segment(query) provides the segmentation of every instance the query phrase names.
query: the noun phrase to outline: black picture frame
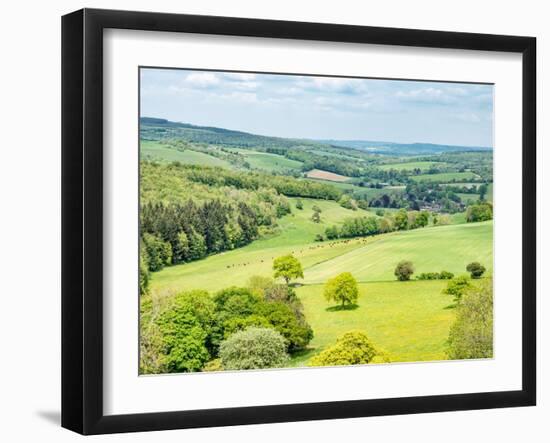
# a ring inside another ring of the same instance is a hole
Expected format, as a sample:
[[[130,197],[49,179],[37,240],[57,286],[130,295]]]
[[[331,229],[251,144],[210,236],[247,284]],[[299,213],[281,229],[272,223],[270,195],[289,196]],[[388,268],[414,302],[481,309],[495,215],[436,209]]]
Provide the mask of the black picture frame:
[[[96,434],[311,420],[525,406],[536,405],[536,94],[536,38],[525,37],[417,30],[207,16],[83,9],[64,16],[62,20],[62,426],[82,434]],[[103,110],[103,31],[108,28],[307,40],[434,48],[445,48],[522,53],[523,78],[522,119],[523,196],[522,219],[523,260],[522,279],[522,389],[515,391],[476,393],[298,404],[289,404],[122,415],[103,415],[103,302],[102,298],[103,270]]]

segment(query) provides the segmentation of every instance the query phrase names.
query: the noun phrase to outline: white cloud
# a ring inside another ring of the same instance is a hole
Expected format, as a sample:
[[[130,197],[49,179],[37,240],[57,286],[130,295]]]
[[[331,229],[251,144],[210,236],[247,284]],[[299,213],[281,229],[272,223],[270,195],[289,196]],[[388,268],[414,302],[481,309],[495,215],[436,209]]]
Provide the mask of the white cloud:
[[[330,77],[313,77],[311,78],[303,79],[297,82],[298,86],[304,89],[326,92],[349,94],[367,94],[367,89],[364,81],[359,79],[334,78]]]
[[[237,81],[242,82],[251,81],[256,79],[256,74],[244,73],[225,73],[224,75],[228,80],[233,81]]]
[[[424,88],[407,91],[399,91],[395,94],[398,98],[410,101],[435,102],[445,100],[446,96],[442,90],[431,87],[427,87],[429,88]]]
[[[216,74],[209,72],[197,72],[189,74],[185,77],[185,83],[194,87],[203,88],[210,88],[216,86],[220,84],[220,79]]]

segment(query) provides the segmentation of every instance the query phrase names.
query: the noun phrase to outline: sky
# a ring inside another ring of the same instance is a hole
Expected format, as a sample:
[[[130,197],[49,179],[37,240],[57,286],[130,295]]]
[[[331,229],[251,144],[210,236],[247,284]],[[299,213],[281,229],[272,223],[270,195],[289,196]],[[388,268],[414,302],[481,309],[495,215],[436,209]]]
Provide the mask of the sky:
[[[142,68],[140,72],[140,96],[141,116],[164,118],[173,121],[238,130],[262,135],[295,138],[384,141],[403,143],[430,143],[469,146],[493,146],[493,85],[349,78],[313,76],[261,74],[171,69]]]

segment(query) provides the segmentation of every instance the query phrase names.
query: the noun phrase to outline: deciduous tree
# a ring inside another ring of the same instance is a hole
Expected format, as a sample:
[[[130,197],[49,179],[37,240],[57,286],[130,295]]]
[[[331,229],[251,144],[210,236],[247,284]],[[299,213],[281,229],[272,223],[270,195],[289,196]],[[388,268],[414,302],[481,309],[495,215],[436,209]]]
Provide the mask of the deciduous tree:
[[[350,304],[356,304],[358,297],[358,288],[357,283],[352,274],[348,272],[344,272],[331,279],[326,282],[324,290],[324,295],[328,302],[333,301],[340,304],[343,307]]]
[[[290,279],[303,278],[303,270],[300,262],[292,255],[287,255],[276,258],[273,263],[274,278],[282,277],[288,286]]]
[[[411,261],[403,260],[398,263],[394,271],[394,275],[396,276],[399,281],[406,281],[410,280],[411,275],[414,273],[414,267],[412,262]]]

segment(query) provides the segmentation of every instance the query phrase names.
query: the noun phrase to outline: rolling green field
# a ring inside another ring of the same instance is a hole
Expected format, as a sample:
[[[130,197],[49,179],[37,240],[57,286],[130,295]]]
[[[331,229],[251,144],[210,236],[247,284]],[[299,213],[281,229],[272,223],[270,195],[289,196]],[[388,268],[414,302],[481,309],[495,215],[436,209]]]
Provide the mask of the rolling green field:
[[[473,261],[478,261],[485,264],[488,269],[492,271],[492,222],[466,224],[431,227],[409,231],[391,233],[377,236],[365,245],[343,254],[333,259],[308,268],[305,274],[305,284],[312,284],[321,283],[334,275],[347,271],[352,272],[356,279],[361,282],[394,280],[393,271],[398,260],[411,260],[415,265],[417,273],[446,270],[455,273],[463,273],[467,264]]]
[[[417,182],[427,181],[432,182],[447,182],[455,180],[456,181],[470,180],[479,178],[475,173],[471,172],[445,172],[447,173],[429,174],[425,174],[414,176],[410,178]]]
[[[227,162],[223,160],[204,153],[195,151],[188,149],[181,151],[164,144],[154,141],[143,141],[142,139],[140,148],[142,159],[154,160],[164,162],[169,162],[178,161],[183,164],[187,164],[213,166],[231,168],[231,165]]]
[[[444,166],[447,164],[442,162],[420,161],[414,162],[396,163],[386,164],[382,164],[378,166],[379,169],[384,170],[389,170],[393,169],[398,170],[404,170],[411,171],[409,170],[419,169],[422,171],[430,170],[429,169],[434,166]]]
[[[153,297],[168,297],[180,290],[203,289],[213,292],[229,286],[244,286],[252,275],[271,276],[273,258],[291,253],[300,260],[304,269],[304,277],[296,291],[303,304],[306,318],[314,330],[314,338],[307,350],[294,356],[291,365],[301,366],[344,333],[351,330],[364,330],[375,344],[388,353],[392,361],[420,361],[445,359],[445,345],[450,325],[454,319],[451,297],[441,293],[446,281],[421,281],[397,282],[393,274],[397,261],[405,259],[413,261],[417,273],[446,270],[458,274],[465,273],[465,266],[472,261],[480,261],[492,272],[492,221],[486,222],[430,227],[348,240],[313,242],[313,236],[333,224],[340,224],[346,216],[374,215],[367,211],[353,211],[345,209],[331,201],[302,199],[304,210],[293,209],[293,214],[283,217],[279,224],[279,231],[239,249],[214,255],[199,261],[168,267],[152,274],[151,289]],[[360,294],[357,308],[350,310],[333,310],[323,297],[323,284],[330,278],[342,272],[351,272],[359,282]],[[322,223],[316,224],[310,220],[313,205],[320,206]]]
[[[231,151],[237,152],[245,157],[247,162],[249,163],[252,169],[258,169],[270,172],[282,172],[290,170],[300,170],[303,164],[301,162],[284,157],[280,155],[257,151],[237,148],[232,148]]]

